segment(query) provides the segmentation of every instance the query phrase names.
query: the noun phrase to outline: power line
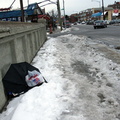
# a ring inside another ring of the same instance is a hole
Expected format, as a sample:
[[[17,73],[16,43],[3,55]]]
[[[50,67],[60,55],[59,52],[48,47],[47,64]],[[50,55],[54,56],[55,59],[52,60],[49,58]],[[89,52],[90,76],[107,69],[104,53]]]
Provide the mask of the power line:
[[[12,6],[16,0],[14,0],[10,6],[11,7],[5,8],[0,8],[0,11],[7,11],[11,9],[12,7]]]
[[[14,3],[16,0],[14,0],[10,6],[9,8],[11,8]]]

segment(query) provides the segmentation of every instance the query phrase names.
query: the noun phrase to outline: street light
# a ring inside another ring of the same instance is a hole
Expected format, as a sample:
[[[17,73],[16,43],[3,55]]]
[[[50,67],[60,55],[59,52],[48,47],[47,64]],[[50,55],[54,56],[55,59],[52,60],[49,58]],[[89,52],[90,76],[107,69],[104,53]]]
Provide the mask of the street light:
[[[99,8],[101,6],[101,2],[99,1],[95,1],[99,3]]]
[[[92,2],[98,2],[99,4],[99,8],[101,6],[101,2],[96,0],[92,0]]]
[[[47,1],[51,2],[44,5],[40,6],[41,7],[51,4],[53,4],[57,5],[58,15],[58,19],[61,29],[62,32],[62,26],[61,17],[60,4],[59,0],[57,0],[57,3],[50,0],[44,0]]]

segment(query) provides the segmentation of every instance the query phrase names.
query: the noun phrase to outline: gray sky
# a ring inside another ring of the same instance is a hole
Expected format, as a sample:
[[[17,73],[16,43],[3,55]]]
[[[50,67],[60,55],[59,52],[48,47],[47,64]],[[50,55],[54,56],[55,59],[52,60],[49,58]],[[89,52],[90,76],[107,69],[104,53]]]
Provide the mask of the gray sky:
[[[102,0],[64,0],[65,2],[65,13],[68,15],[75,13],[77,13],[83,10],[90,8],[99,7],[99,1],[102,5]],[[10,5],[14,0],[0,0],[1,1],[0,5],[0,9],[1,8],[9,7]],[[45,5],[46,12],[50,11],[54,9],[56,10],[56,5],[51,4],[46,6]],[[104,0],[104,6],[107,6],[109,4],[113,4],[115,0]],[[13,6],[13,8],[20,8],[20,4],[19,1],[21,0],[16,0]],[[40,2],[45,0],[29,0],[29,3]],[[23,0],[24,7],[25,6],[27,6],[28,0]],[[60,0],[60,6],[62,10],[63,7],[63,0]],[[50,0],[55,2],[58,0]],[[44,4],[47,3],[46,1]],[[63,13],[63,11],[60,12]],[[120,0],[117,0],[119,1],[120,1]]]

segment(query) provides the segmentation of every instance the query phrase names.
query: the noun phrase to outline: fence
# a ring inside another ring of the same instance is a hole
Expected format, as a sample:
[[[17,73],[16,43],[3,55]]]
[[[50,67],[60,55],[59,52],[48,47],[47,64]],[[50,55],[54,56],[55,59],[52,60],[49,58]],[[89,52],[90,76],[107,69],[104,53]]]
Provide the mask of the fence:
[[[40,23],[26,23],[8,22],[0,22],[0,53],[1,51],[0,58],[0,109],[2,109],[7,100],[4,93],[4,89],[2,83],[2,79],[9,67],[11,63],[16,63],[25,61],[29,63],[30,63],[36,54],[37,52],[44,43],[46,40],[46,25],[44,20],[41,20]]]

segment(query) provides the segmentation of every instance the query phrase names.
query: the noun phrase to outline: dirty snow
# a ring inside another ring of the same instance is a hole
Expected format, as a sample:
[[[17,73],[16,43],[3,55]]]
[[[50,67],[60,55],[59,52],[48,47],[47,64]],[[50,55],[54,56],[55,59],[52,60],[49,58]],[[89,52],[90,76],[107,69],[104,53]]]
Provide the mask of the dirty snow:
[[[117,64],[106,58],[104,54],[100,53],[89,44],[88,39],[84,36],[75,36],[71,34],[63,35],[56,38],[49,38],[48,40],[40,50],[37,55],[34,59],[32,64],[40,70],[42,74],[48,82],[38,87],[33,88],[26,93],[12,100],[7,107],[7,110],[0,114],[0,120],[27,120],[25,119],[32,120],[120,120],[120,77],[119,79],[120,73],[120,65]]]

